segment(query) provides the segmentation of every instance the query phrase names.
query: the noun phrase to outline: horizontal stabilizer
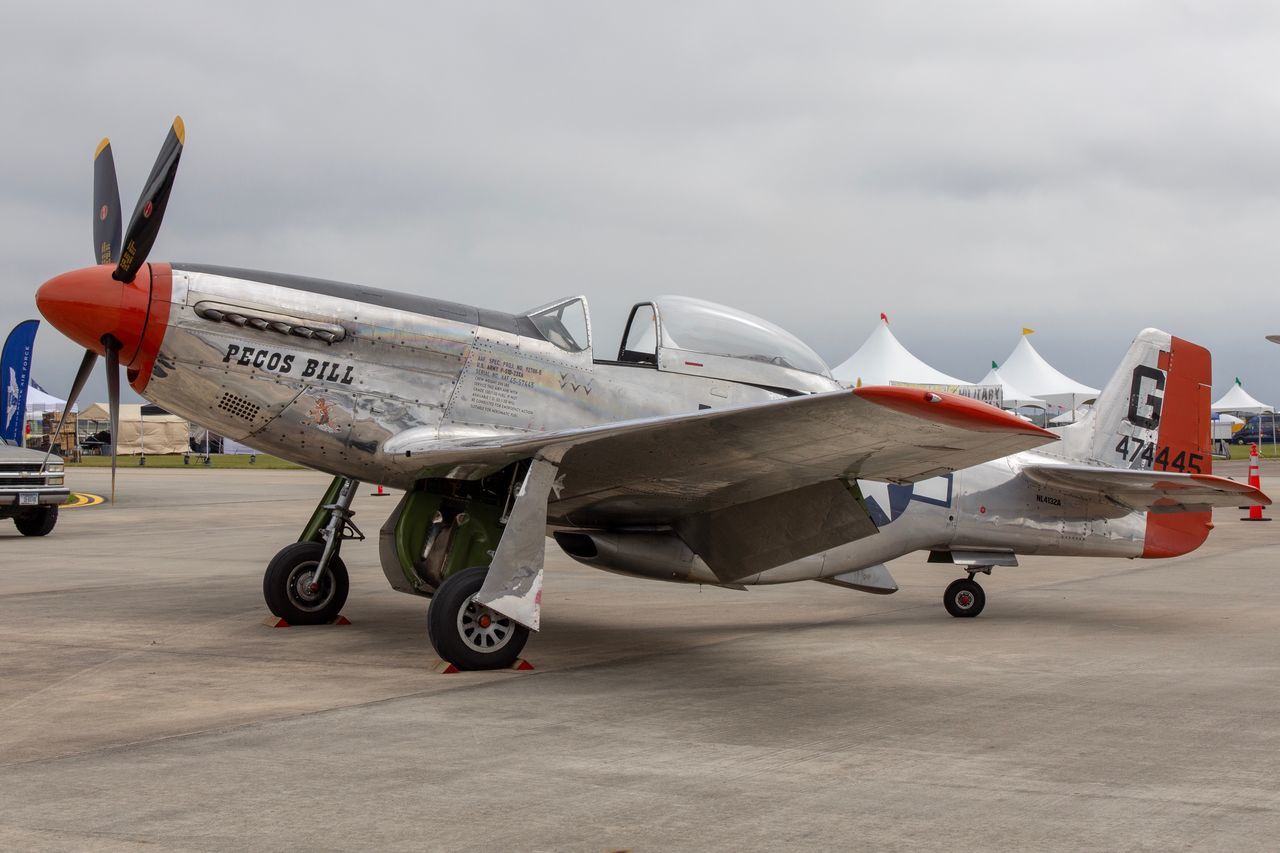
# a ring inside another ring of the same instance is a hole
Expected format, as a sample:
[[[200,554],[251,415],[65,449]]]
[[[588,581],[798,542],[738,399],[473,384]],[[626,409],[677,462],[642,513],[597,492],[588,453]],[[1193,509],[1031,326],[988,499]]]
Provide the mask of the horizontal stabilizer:
[[[1040,485],[1088,499],[1107,499],[1136,511],[1171,512],[1191,512],[1208,510],[1214,507],[1234,507],[1244,505],[1269,505],[1272,501],[1258,489],[1232,480],[1208,474],[1131,470],[1079,465],[1032,465],[1023,469],[1024,475]]]
[[[876,564],[856,571],[851,571],[832,576],[816,579],[824,583],[874,594],[887,595],[898,591],[899,587],[887,568],[882,564]]]

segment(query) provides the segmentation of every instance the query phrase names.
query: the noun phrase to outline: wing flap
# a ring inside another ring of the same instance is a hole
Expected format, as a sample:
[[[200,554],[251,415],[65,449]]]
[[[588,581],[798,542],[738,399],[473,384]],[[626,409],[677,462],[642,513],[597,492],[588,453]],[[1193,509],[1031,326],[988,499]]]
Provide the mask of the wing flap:
[[[1214,507],[1233,507],[1247,504],[1270,505],[1271,499],[1254,487],[1228,479],[1208,474],[1118,469],[1077,465],[1032,465],[1023,469],[1024,474],[1036,483],[1087,498],[1107,499],[1137,511],[1170,512],[1191,512],[1208,510]]]
[[[721,581],[731,582],[762,572],[801,556],[807,556],[876,533],[877,529],[861,501],[854,496],[846,482],[832,479],[780,494],[680,518],[674,522],[675,530],[694,553],[698,554]]]

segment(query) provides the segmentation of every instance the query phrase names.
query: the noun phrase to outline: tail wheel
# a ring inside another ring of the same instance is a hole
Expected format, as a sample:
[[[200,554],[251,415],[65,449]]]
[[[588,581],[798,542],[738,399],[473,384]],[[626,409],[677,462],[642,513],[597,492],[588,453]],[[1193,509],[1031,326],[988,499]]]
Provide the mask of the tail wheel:
[[[345,565],[337,554],[332,555],[326,570],[317,584],[314,578],[324,550],[323,542],[299,542],[287,546],[277,553],[266,569],[263,584],[264,600],[273,614],[292,624],[304,625],[327,624],[336,619],[345,603],[349,589],[349,579]]]
[[[507,669],[516,661],[528,638],[529,630],[505,616],[475,602],[474,598],[481,588],[488,571],[487,567],[473,567],[452,574],[443,581],[433,596],[428,613],[428,635],[432,645],[441,658],[462,670]]]
[[[985,592],[977,582],[970,578],[960,578],[948,585],[944,594],[944,605],[947,611],[954,617],[975,617],[981,613],[985,605]]]

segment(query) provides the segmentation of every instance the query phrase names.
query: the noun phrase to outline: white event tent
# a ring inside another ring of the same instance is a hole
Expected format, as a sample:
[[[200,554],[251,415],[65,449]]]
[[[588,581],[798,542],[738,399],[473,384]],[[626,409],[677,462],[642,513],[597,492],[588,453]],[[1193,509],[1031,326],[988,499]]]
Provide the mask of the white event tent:
[[[1050,419],[1049,423],[1053,425],[1061,425],[1073,423],[1080,420],[1093,409],[1093,404],[1089,403],[1085,403],[1075,410],[1066,410],[1062,413]]]
[[[56,412],[61,412],[65,405],[65,401],[45,392],[33,383],[29,383],[27,392],[26,405],[26,410],[28,417],[33,413]],[[74,405],[72,411],[77,410]]]
[[[1000,371],[997,364],[993,360],[991,370],[976,384],[981,385],[999,385],[1002,389],[1003,408],[1012,409],[1025,407],[1046,408],[1046,402],[1026,392],[1007,380]]]
[[[1217,412],[1225,412],[1255,414],[1275,412],[1273,407],[1266,405],[1249,394],[1242,386],[1241,380],[1237,377],[1230,390],[1217,401],[1211,405],[1211,410]]]
[[[182,453],[189,450],[189,423],[182,418],[171,414],[144,414],[142,404],[121,404],[119,408],[119,434],[117,438],[117,450],[120,455],[164,454]],[[108,405],[104,403],[95,403],[80,413],[81,429],[86,422],[109,426],[110,421]]]
[[[1273,453],[1275,445],[1275,409],[1256,399],[1245,390],[1240,379],[1236,377],[1235,382],[1230,389],[1217,401],[1211,405],[1211,411],[1217,413],[1233,413],[1245,415],[1258,415],[1266,413],[1270,413]],[[1234,426],[1231,434],[1234,434]]]
[[[1068,377],[1049,364],[1030,343],[1029,336],[1034,330],[1024,328],[1022,336],[1012,352],[1000,368],[1001,377],[1015,386],[1061,409],[1073,411],[1082,403],[1095,399],[1100,391]]]
[[[956,386],[968,386],[974,384],[946,374],[926,364],[906,349],[890,331],[887,316],[882,313],[878,324],[854,354],[832,370],[833,376],[845,385],[884,385],[899,383]]]

